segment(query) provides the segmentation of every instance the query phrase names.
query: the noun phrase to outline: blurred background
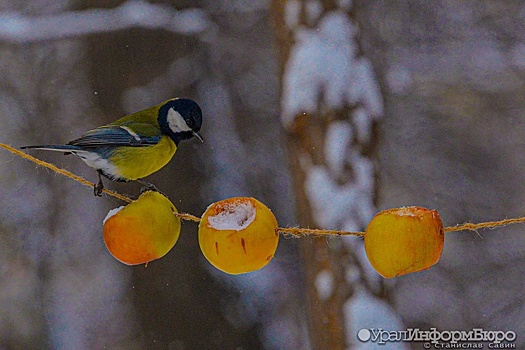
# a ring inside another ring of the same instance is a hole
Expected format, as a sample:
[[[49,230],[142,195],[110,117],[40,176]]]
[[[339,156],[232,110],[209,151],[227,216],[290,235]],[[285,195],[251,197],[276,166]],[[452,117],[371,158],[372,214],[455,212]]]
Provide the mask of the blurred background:
[[[272,209],[281,225],[362,231],[377,210],[415,204],[438,210],[446,226],[522,216],[525,208],[524,168],[525,102],[525,4],[521,1],[496,2],[341,0],[224,0],[220,1],[72,0],[0,1],[0,142],[17,147],[31,144],[66,143],[90,129],[175,96],[193,97],[202,106],[204,145],[195,140],[182,144],[171,163],[148,178],[182,211],[200,215],[211,202],[234,196],[254,196]],[[0,349],[375,349],[378,343],[358,341],[359,329],[404,330],[408,328],[455,330],[478,328],[516,332],[516,348],[525,347],[525,305],[524,300],[525,242],[522,225],[484,231],[448,233],[441,261],[429,270],[389,280],[382,279],[368,264],[360,238],[281,238],[274,260],[260,271],[233,277],[212,268],[199,251],[196,224],[185,221],[179,241],[168,255],[145,266],[127,267],[110,256],[102,240],[102,221],[109,210],[123,204],[110,197],[96,198],[90,189],[1,150],[0,155]],[[31,154],[96,182],[96,173],[76,158],[36,151]],[[106,182],[108,187],[136,197],[141,186]],[[422,343],[386,343],[388,349],[421,349]]]

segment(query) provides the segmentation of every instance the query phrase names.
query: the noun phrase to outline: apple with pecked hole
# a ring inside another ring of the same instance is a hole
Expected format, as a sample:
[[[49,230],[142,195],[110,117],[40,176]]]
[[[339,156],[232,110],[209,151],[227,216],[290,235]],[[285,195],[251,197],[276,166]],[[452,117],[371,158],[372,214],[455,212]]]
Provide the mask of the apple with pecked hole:
[[[211,204],[203,214],[200,222],[198,235],[200,248],[206,258],[213,266],[222,271],[231,274],[240,274],[255,271],[267,265],[274,256],[278,243],[279,235],[276,230],[278,226],[277,220],[269,208],[256,199],[247,197],[237,197],[227,199]]]

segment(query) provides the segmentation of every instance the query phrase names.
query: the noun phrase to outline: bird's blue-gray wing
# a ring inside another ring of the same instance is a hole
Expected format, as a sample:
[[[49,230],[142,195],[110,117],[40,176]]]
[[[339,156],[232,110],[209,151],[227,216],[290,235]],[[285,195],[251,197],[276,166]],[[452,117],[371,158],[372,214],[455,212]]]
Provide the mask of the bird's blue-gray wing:
[[[162,136],[160,129],[151,124],[139,123],[135,123],[133,129],[125,126],[110,125],[101,127],[89,131],[81,137],[68,143],[68,145],[77,146],[83,148],[90,148],[124,146],[137,146],[137,147],[157,144]],[[140,132],[136,132],[133,130],[140,130]]]

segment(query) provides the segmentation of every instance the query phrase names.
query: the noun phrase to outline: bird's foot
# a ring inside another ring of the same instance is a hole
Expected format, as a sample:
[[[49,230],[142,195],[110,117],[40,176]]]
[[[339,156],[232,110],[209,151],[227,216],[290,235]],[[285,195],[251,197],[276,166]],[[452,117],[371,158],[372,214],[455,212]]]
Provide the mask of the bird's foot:
[[[102,196],[102,194],[104,187],[102,182],[98,182],[98,183],[94,185],[94,195],[100,197]]]
[[[143,180],[135,180],[139,183],[145,187],[142,187],[140,192],[141,194],[147,191],[153,191],[158,192],[163,195],[166,195],[160,191],[154,184],[147,182]]]
[[[97,184],[94,185],[94,195],[101,198],[104,187],[102,180],[102,173],[99,169],[98,172],[98,176],[99,180]]]

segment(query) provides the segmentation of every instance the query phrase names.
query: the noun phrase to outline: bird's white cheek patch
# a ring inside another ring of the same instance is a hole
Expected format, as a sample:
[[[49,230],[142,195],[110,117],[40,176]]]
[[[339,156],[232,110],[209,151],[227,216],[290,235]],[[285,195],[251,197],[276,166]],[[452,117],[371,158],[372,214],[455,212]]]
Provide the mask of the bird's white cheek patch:
[[[170,108],[168,112],[167,118],[167,122],[169,127],[174,133],[187,131],[191,131],[191,129],[186,123],[180,113],[176,111],[172,108]]]

